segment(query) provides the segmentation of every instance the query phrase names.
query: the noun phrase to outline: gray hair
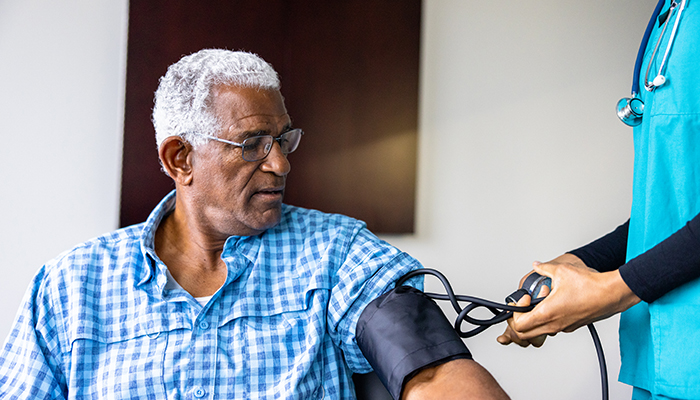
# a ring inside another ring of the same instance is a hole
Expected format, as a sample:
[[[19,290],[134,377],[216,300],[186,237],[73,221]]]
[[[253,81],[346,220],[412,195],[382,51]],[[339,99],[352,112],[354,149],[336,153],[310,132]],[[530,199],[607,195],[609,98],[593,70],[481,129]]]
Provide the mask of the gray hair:
[[[258,56],[249,52],[215,49],[205,49],[184,57],[169,67],[165,75],[161,78],[156,92],[152,120],[156,133],[156,141],[159,148],[166,137],[179,136],[196,147],[206,140],[196,133],[216,135],[221,128],[220,123],[210,110],[212,90],[217,85],[229,85],[270,90],[280,90],[280,82],[277,74],[273,67]]]

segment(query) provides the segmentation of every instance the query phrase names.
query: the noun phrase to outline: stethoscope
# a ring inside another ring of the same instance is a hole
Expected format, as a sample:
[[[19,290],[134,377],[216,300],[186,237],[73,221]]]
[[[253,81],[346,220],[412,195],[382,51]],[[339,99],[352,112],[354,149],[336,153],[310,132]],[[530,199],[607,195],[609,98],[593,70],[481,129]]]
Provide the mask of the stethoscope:
[[[672,0],[670,7],[660,34],[645,73],[644,82],[645,90],[651,92],[666,83],[666,79],[663,73],[665,68],[667,59],[673,43],[682,12],[685,8],[686,0],[680,0],[680,6],[676,0]],[[660,0],[654,11],[644,34],[637,56],[635,64],[631,97],[627,98],[622,98],[617,104],[617,115],[626,125],[635,126],[641,124],[644,108],[644,103],[638,96],[640,90],[639,85],[641,69],[644,54],[654,25],[659,16],[665,2],[665,0]],[[674,24],[656,77],[649,83],[649,75],[652,63],[655,58],[666,29],[671,18],[674,13],[676,14]]]

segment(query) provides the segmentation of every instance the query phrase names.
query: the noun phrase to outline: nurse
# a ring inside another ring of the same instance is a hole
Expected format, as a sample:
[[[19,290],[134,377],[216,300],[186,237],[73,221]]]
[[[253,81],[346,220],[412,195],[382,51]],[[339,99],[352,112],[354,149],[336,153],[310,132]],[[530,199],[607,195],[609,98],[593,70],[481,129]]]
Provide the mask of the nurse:
[[[498,339],[499,343],[541,346],[547,334],[573,331],[580,327],[622,312],[619,331],[622,362],[619,381],[634,386],[632,399],[700,399],[700,278],[700,145],[700,0],[661,0],[647,29],[635,70],[632,110],[619,109],[618,115],[634,126],[634,164],[633,201],[629,220],[598,240],[544,263],[534,262],[534,271],[552,278],[553,291],[531,313],[513,315],[506,330]],[[524,296],[519,305],[529,305],[530,297]]]

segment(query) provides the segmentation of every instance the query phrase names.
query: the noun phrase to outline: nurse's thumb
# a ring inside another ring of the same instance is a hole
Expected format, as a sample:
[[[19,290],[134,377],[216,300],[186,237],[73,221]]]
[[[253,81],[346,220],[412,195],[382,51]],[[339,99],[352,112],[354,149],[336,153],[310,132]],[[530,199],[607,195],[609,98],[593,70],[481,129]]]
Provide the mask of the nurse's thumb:
[[[542,263],[538,261],[534,261],[536,262],[533,262],[533,270],[539,274],[545,276],[552,278],[553,273],[555,272],[556,266],[550,263]]]

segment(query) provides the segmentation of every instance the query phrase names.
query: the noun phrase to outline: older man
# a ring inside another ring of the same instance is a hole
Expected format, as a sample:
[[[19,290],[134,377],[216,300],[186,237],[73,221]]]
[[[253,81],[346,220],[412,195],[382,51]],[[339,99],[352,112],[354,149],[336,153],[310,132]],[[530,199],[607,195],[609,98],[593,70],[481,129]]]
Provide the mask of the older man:
[[[403,275],[421,265],[413,258],[373,236],[360,221],[282,204],[286,177],[291,168],[286,156],[297,148],[303,131],[293,128],[282,98],[276,71],[259,57],[248,53],[204,49],[173,64],[159,84],[153,115],[160,161],[177,188],[156,207],[146,222],[85,242],[44,265],[34,279],[0,357],[0,398],[131,398],[176,399],[253,398],[336,399],[355,398],[351,375],[373,370],[358,344],[356,328],[364,312]],[[488,372],[474,362],[461,341],[447,337],[416,349],[430,358],[417,364],[399,354],[405,374],[393,377],[392,395],[405,398],[472,398],[499,399],[508,398]],[[431,337],[424,330],[408,325],[405,336]],[[381,342],[372,344],[380,350],[371,359],[383,358]],[[371,330],[373,324],[366,321],[363,330]]]

